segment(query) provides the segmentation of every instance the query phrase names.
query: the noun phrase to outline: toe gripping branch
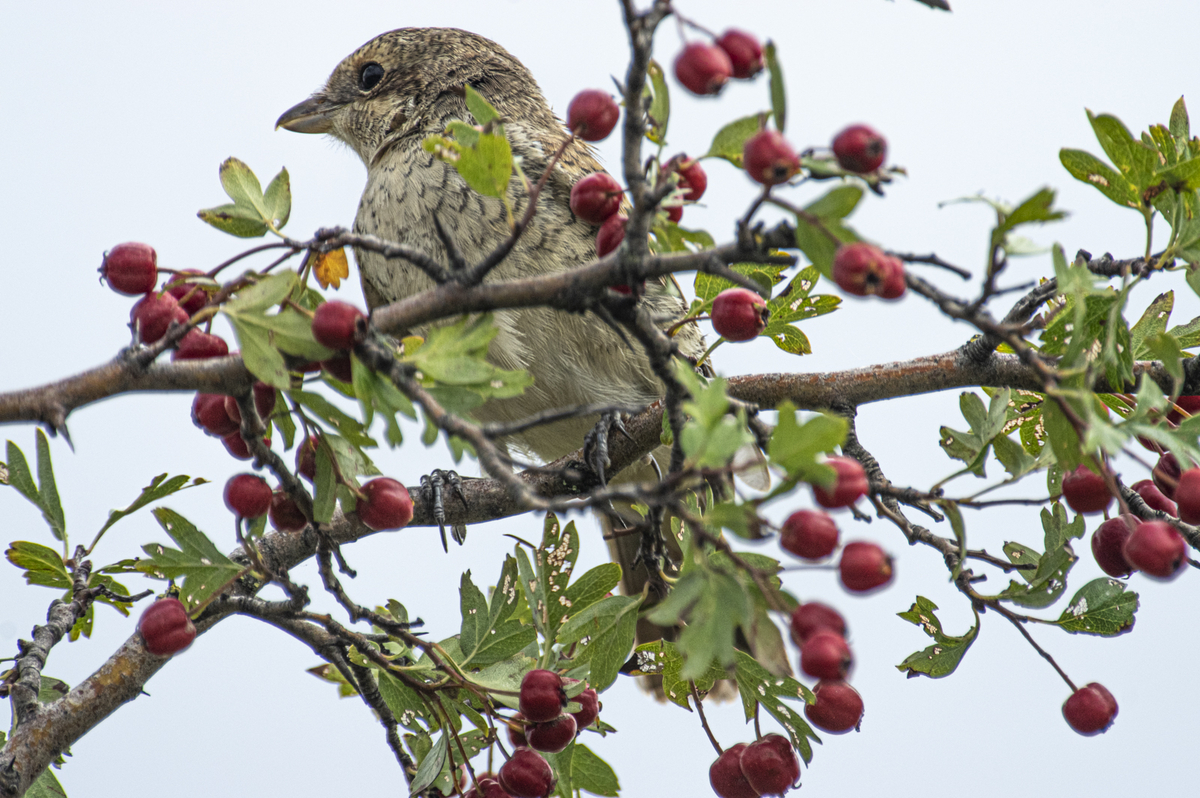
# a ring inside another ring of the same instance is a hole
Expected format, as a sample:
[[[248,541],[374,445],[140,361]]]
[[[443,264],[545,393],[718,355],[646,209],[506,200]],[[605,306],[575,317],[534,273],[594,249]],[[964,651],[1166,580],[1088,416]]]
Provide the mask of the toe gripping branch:
[[[448,552],[448,543],[446,535],[446,517],[444,499],[445,490],[447,486],[456,494],[465,510],[468,506],[462,487],[462,478],[453,470],[434,469],[429,475],[421,476],[420,483],[424,499],[431,505],[434,518],[437,521],[444,551]],[[466,536],[466,524],[452,524],[451,535],[457,544],[462,545]]]

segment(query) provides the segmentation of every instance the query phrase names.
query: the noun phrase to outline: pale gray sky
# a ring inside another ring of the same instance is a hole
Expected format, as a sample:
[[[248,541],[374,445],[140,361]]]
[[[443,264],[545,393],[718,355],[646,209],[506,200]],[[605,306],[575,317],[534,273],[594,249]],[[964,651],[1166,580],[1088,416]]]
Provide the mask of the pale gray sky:
[[[319,87],[338,60],[378,33],[406,25],[459,26],[492,37],[526,63],[560,113],[580,88],[602,87],[623,70],[627,52],[616,3],[497,0],[423,4],[295,1],[236,4],[112,3],[6,4],[0,11],[3,107],[0,216],[6,247],[0,326],[0,391],[46,382],[98,364],[126,344],[129,301],[95,282],[101,253],[118,242],[137,239],[156,246],[162,266],[208,269],[244,245],[199,223],[194,211],[223,202],[216,166],[234,154],[267,178],[286,164],[296,200],[289,231],[296,236],[352,220],[365,173],[354,154],[316,138],[272,130],[277,115]],[[789,88],[789,137],[797,146],[824,145],[844,124],[867,121],[889,137],[890,160],[911,170],[882,200],[869,195],[852,221],[863,234],[896,249],[930,251],[978,271],[984,260],[989,219],[984,207],[937,203],[977,192],[1016,201],[1045,185],[1056,188],[1068,221],[1032,233],[1038,241],[1132,257],[1143,248],[1139,218],[1070,178],[1056,158],[1063,145],[1098,151],[1083,109],[1117,114],[1136,132],[1165,119],[1180,94],[1200,100],[1194,58],[1173,42],[1200,25],[1200,6],[1191,0],[1010,0],[1004,3],[956,0],[954,14],[936,13],[910,0],[763,0],[741,4],[680,0],[678,9],[717,32],[733,25],[777,41]],[[1168,586],[1132,578],[1143,604],[1134,633],[1108,641],[1032,630],[1077,682],[1104,682],[1122,706],[1114,729],[1093,740],[1076,736],[1061,719],[1064,683],[1005,622],[990,615],[958,673],[945,680],[907,680],[892,666],[927,644],[921,632],[895,617],[920,593],[935,600],[950,631],[964,630],[971,616],[933,551],[906,548],[894,527],[843,522],[844,536],[878,541],[899,557],[895,585],[867,599],[845,596],[828,572],[791,572],[786,585],[804,599],[824,598],[847,615],[858,662],[853,681],[867,704],[862,733],[827,738],[803,776],[805,795],[1007,796],[1032,789],[1039,795],[1180,794],[1200,706],[1191,666],[1200,651],[1182,612],[1200,598],[1200,579],[1190,572]],[[150,682],[148,692],[79,742],[60,778],[71,796],[289,796],[406,792],[380,729],[358,701],[337,701],[333,689],[303,672],[317,660],[296,642],[247,619],[224,622]],[[70,419],[76,451],[52,442],[70,530],[84,537],[158,472],[200,474],[215,483],[167,502],[230,550],[233,524],[219,497],[220,485],[241,466],[189,424],[187,395],[122,397],[78,412]],[[480,584],[493,579],[510,530],[530,536],[541,522],[527,518],[473,528],[466,546],[443,556],[434,531],[423,529],[376,536],[346,551],[361,575],[351,587],[363,602],[399,598],[440,638],[458,629],[458,574],[469,567]],[[848,301],[842,311],[806,326],[815,354],[795,361],[766,342],[720,349],[716,364],[726,374],[845,368],[945,351],[971,334],[911,296],[897,305]],[[621,681],[604,695],[604,719],[621,731],[589,745],[618,768],[626,796],[710,794],[706,772],[714,755],[695,717],[650,701]],[[860,435],[896,483],[928,486],[956,468],[937,447],[938,425],[962,426],[955,392],[861,409]],[[674,95],[671,149],[702,153],[720,123],[767,107],[766,81],[732,86],[719,103]],[[134,629],[134,622],[100,607],[94,639],[55,648],[46,672],[74,684],[91,672]],[[24,588],[16,568],[0,565],[0,653],[9,654],[45,612],[51,591]],[[688,211],[687,222],[723,238],[756,190],[741,174],[720,163],[711,166],[707,207]],[[1041,542],[1035,509],[967,516],[970,543],[998,552],[1004,540]],[[11,491],[0,491],[5,540],[52,542],[36,511]],[[410,448],[377,456],[382,469],[409,484],[449,459],[442,449]],[[115,560],[164,535],[145,513],[114,528],[99,552]],[[738,706],[726,705],[708,713],[723,745],[752,738]],[[1158,290],[1179,290],[1178,322],[1196,315],[1197,303],[1181,279],[1161,279],[1135,297],[1143,306]],[[1044,256],[1017,264],[1009,281],[1029,280],[1050,270]],[[1072,588],[1100,574],[1084,543]],[[601,562],[604,548],[589,520],[583,559]],[[32,453],[33,428],[11,425],[0,432]],[[679,41],[670,23],[659,38],[659,58],[671,61]],[[601,145],[608,164],[618,161],[617,143]],[[962,284],[936,273],[938,283],[965,294]],[[317,586],[311,566],[293,577]],[[801,493],[775,517],[810,501]],[[340,296],[362,302],[355,281]],[[1045,490],[1035,478],[1021,495]],[[1144,476],[1127,463],[1128,482]]]

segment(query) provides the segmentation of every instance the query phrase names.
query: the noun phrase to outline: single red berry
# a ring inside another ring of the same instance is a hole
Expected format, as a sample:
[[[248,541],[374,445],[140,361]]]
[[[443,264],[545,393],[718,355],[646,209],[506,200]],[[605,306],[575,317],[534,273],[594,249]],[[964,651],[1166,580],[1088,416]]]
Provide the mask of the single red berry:
[[[720,47],[700,42],[694,42],[685,46],[674,62],[675,77],[683,86],[696,95],[713,96],[718,95],[732,75],[733,66],[728,55]]]
[[[184,650],[190,646],[196,637],[196,629],[184,606],[178,599],[169,597],[157,600],[146,608],[139,619],[137,627],[142,636],[147,650],[157,656],[171,656]]]
[[[572,100],[568,107],[567,116],[567,127],[584,141],[595,142],[605,139],[611,132],[619,119],[620,111],[618,104],[610,94],[601,90],[589,89],[579,92]]]
[[[820,681],[814,689],[815,702],[805,706],[805,714],[811,723],[824,731],[834,734],[841,734],[852,730],[858,730],[864,707],[862,699],[856,690],[844,681]]]
[[[832,608],[819,602],[810,602],[797,606],[792,612],[790,618],[790,627],[792,640],[799,646],[803,644],[807,639],[818,631],[825,630],[831,631],[844,638],[847,631],[847,627],[842,615]]]
[[[766,301],[759,294],[744,288],[730,288],[723,291],[715,298],[710,316],[714,330],[720,335],[732,342],[742,342],[754,339],[765,329],[770,316]]]
[[[556,780],[552,770],[544,758],[530,748],[517,748],[512,755],[499,769],[499,781],[504,790],[515,798],[545,798],[554,788]]]
[[[549,753],[557,753],[563,751],[576,736],[577,726],[575,718],[571,715],[567,714],[546,722],[533,724],[526,729],[526,736],[529,746],[536,750]]]
[[[1150,508],[1159,511],[1163,512],[1178,518],[1178,507],[1173,501],[1165,496],[1151,480],[1142,480],[1130,486],[1137,493]]]
[[[344,383],[352,383],[353,379],[352,364],[351,356],[349,352],[343,352],[334,357],[321,362],[322,368],[336,379]]]
[[[519,710],[529,720],[536,723],[552,720],[562,714],[562,709],[567,704],[561,677],[552,671],[541,669],[530,670],[523,678],[519,696]]]
[[[1172,425],[1176,425],[1183,421],[1185,417],[1189,417],[1196,414],[1200,409],[1200,396],[1194,395],[1188,396],[1180,396],[1174,402],[1174,406],[1167,415],[1167,419]]]
[[[1191,524],[1200,523],[1200,468],[1192,468],[1185,471],[1180,475],[1176,489],[1174,498],[1178,508],[1179,518],[1186,523]]]
[[[1102,477],[1089,469],[1085,465],[1081,465],[1072,472],[1063,477],[1062,486],[1062,494],[1068,505],[1079,514],[1102,513],[1111,503],[1113,498]]]
[[[878,133],[866,125],[853,125],[840,132],[835,138],[832,145],[833,151],[840,165],[844,170],[860,173],[872,172],[879,168],[885,160],[887,147],[885,139]]]
[[[224,490],[224,500],[228,509],[241,518],[257,518],[267,513],[271,505],[273,493],[266,481],[257,475],[245,473],[235,475],[228,480]]]
[[[893,560],[880,547],[873,543],[863,542],[853,542],[844,546],[839,565],[839,571],[843,587],[854,592],[868,592],[888,584],[893,577]]]
[[[763,130],[747,139],[743,148],[743,166],[751,178],[761,184],[771,186],[786,182],[800,170],[800,161],[794,150],[779,132],[774,130]]]
[[[238,432],[238,422],[231,419],[225,409],[225,395],[198,393],[193,401],[192,408],[192,422],[209,434],[220,437]]]
[[[603,257],[616,250],[624,239],[627,220],[627,215],[618,213],[605,220],[598,231],[596,239],[596,249],[597,257]]]
[[[164,290],[174,296],[184,310],[191,315],[203,308],[208,303],[208,293],[201,287],[194,283],[184,282],[188,278],[183,275],[206,276],[204,272],[193,269],[183,270],[182,274],[173,275],[164,285]]]
[[[1168,523],[1160,521],[1151,521],[1139,524],[1126,541],[1123,548],[1124,557],[1133,567],[1149,576],[1166,581],[1178,575],[1187,558],[1187,544],[1181,534]]]
[[[710,784],[715,793],[721,798],[759,798],[759,794],[750,784],[741,770],[741,758],[747,747],[747,743],[739,743],[726,749],[710,767]]]
[[[851,506],[869,490],[869,484],[864,469],[855,459],[833,455],[824,462],[835,469],[837,479],[831,489],[813,482],[814,497],[818,504],[827,509],[833,509]]]
[[[570,196],[570,209],[581,219],[592,224],[602,224],[619,211],[623,193],[621,185],[608,172],[597,172],[586,176],[577,182],[572,188]]]
[[[813,633],[800,645],[800,664],[803,671],[814,678],[835,680],[842,679],[846,676],[853,664],[852,652],[842,636],[826,628]]]
[[[1174,500],[1175,493],[1182,470],[1174,454],[1166,451],[1160,458],[1152,470],[1152,479],[1155,486],[1168,498]]]
[[[475,784],[463,794],[463,798],[511,798],[508,794],[494,777],[481,775]]]
[[[191,329],[180,340],[171,356],[172,360],[204,359],[222,357],[228,354],[228,346],[224,339],[197,329]]]
[[[360,520],[368,527],[376,531],[397,530],[407,525],[412,518],[413,508],[411,497],[403,484],[393,479],[385,477],[379,477],[366,482],[361,489],[365,497],[357,502],[357,511]]]
[[[273,528],[283,531],[298,531],[303,529],[307,526],[308,522],[295,501],[279,487],[273,493],[268,513],[268,517]]]
[[[157,256],[155,250],[147,244],[134,242],[130,242],[117,245],[104,254],[99,272],[113,290],[122,294],[132,296],[152,292],[157,278]]]
[[[130,311],[130,328],[138,334],[142,343],[150,345],[164,336],[173,321],[182,324],[188,322],[189,316],[178,304],[174,297],[165,293],[149,293],[136,303]]]
[[[253,459],[253,455],[245,441],[241,436],[240,431],[235,431],[221,439],[228,453],[236,459],[247,461]],[[269,438],[263,437],[263,444],[269,447],[270,443]]]
[[[798,557],[814,560],[824,558],[834,551],[838,543],[839,531],[833,519],[827,514],[821,511],[804,509],[797,511],[788,517],[783,525],[780,536],[780,546]]]
[[[762,795],[782,795],[799,780],[800,772],[799,761],[788,739],[778,734],[768,734],[746,747],[741,758],[741,769],[751,787]]]
[[[252,387],[253,396],[256,409],[261,419],[265,421],[270,418],[276,405],[277,395],[275,388],[261,381],[256,381]]]
[[[1120,578],[1129,576],[1135,569],[1125,558],[1123,551],[1125,543],[1138,523],[1136,518],[1126,513],[1118,517],[1107,520],[1098,526],[1091,539],[1091,546],[1094,558],[1103,571],[1110,576]]]
[[[729,58],[732,66],[732,77],[740,79],[748,79],[753,77],[764,68],[763,48],[755,37],[747,33],[733,29],[724,32],[716,41],[717,46],[721,48]]]
[[[314,337],[319,344],[331,349],[342,350],[351,348],[358,334],[360,320],[365,323],[366,317],[358,308],[350,304],[336,300],[330,300],[318,307],[314,313],[312,329]]]
[[[524,717],[520,712],[512,714],[511,722],[506,727],[510,743],[515,748],[529,746],[525,731],[528,727]]]
[[[600,710],[600,705],[597,692],[593,688],[588,688],[571,700],[579,703],[582,707],[580,711],[572,714],[576,721],[577,728],[581,730],[593,724],[598,717]]]
[[[1065,719],[1072,729],[1084,736],[1092,736],[1105,732],[1112,724],[1118,712],[1118,705],[1111,693],[1100,683],[1091,683],[1077,690],[1064,702],[1062,710]]]
[[[684,154],[680,154],[671,159],[667,164],[678,174],[678,187],[684,191],[684,199],[693,202],[698,201],[705,193],[707,186],[707,174],[697,159],[690,159]]]
[[[311,482],[315,481],[316,469],[316,452],[319,441],[316,435],[312,435],[299,445],[296,452],[296,471]]]
[[[679,224],[683,216],[683,205],[673,205],[664,207],[668,220],[673,223]]]
[[[904,294],[906,287],[904,265],[898,259],[888,255],[873,245],[863,242],[857,242],[840,246],[835,255],[832,267],[832,276],[835,283],[847,293],[857,296],[875,295],[885,299],[895,299]]]

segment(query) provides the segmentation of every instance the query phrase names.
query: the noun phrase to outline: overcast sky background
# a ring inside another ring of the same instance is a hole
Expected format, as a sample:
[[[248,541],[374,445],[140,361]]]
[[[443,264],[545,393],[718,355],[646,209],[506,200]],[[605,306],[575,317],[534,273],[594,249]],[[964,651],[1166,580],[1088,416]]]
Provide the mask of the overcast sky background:
[[[96,283],[102,251],[129,239],[153,244],[164,267],[208,269],[248,245],[202,225],[194,212],[226,201],[216,178],[221,160],[237,155],[266,180],[286,164],[294,193],[291,235],[352,221],[365,174],[352,152],[319,138],[272,130],[278,114],[318,89],[340,59],[377,34],[402,26],[462,26],[494,39],[527,64],[560,114],[578,89],[609,86],[628,56],[616,2],[464,1],[431,4],[291,1],[238,4],[114,3],[4,4],[0,9],[3,126],[0,130],[0,227],[6,244],[0,291],[0,391],[45,383],[102,363],[126,344],[129,300]],[[1139,217],[1069,177],[1056,157],[1063,145],[1099,152],[1083,109],[1115,113],[1135,132],[1163,122],[1179,95],[1200,99],[1196,61],[1178,37],[1200,27],[1200,5],[1191,0],[954,1],[954,14],[937,13],[911,0],[765,0],[741,3],[679,0],[678,9],[717,32],[733,25],[777,41],[789,88],[788,138],[797,146],[824,145],[847,123],[868,122],[888,136],[891,162],[909,168],[881,200],[869,194],[852,220],[862,234],[897,250],[933,252],[978,272],[984,263],[990,216],[985,206],[937,203],[978,192],[1014,202],[1050,185],[1071,217],[1031,235],[1040,242],[1130,258],[1145,246]],[[972,617],[934,551],[908,548],[890,524],[857,525],[842,515],[843,539],[874,539],[897,555],[898,578],[888,590],[865,599],[843,594],[832,572],[792,572],[785,584],[804,600],[820,598],[840,608],[849,621],[866,712],[861,733],[827,737],[803,775],[804,795],[974,795],[1180,794],[1200,710],[1193,669],[1200,650],[1188,612],[1200,596],[1195,573],[1164,585],[1133,577],[1143,602],[1134,632],[1111,641],[1032,629],[1077,683],[1102,681],[1121,704],[1116,726],[1100,738],[1081,739],[1060,718],[1067,687],[1007,623],[991,613],[958,672],[944,680],[907,679],[893,666],[929,641],[896,615],[919,593],[938,603],[949,632],[963,632]],[[223,622],[159,673],[141,696],[79,742],[59,776],[70,796],[280,796],[407,792],[379,726],[358,700],[337,700],[333,687],[303,673],[318,660],[298,642],[249,619]],[[242,467],[188,421],[190,395],[123,396],[72,415],[73,452],[57,438],[51,443],[70,530],[82,542],[157,473],[199,475],[214,482],[167,501],[227,550],[234,548],[232,519],[220,500],[221,484]],[[345,551],[361,576],[348,587],[363,604],[398,598],[440,639],[458,630],[458,574],[470,568],[478,584],[492,584],[510,532],[536,537],[541,520],[526,518],[473,527],[465,547],[443,554],[432,529],[377,535]],[[806,326],[815,354],[798,361],[763,342],[720,348],[715,361],[723,374],[844,369],[946,351],[971,335],[913,295],[896,304],[846,302],[843,310]],[[695,716],[651,701],[625,680],[603,694],[604,718],[619,734],[585,741],[619,770],[625,796],[708,795],[707,769],[714,755]],[[955,392],[861,408],[860,437],[895,483],[927,487],[957,468],[937,447],[939,424],[963,427]],[[673,94],[670,151],[703,152],[721,123],[768,107],[766,80],[732,85],[718,103]],[[134,621],[101,606],[93,639],[55,648],[45,672],[75,685],[134,631]],[[706,206],[688,210],[685,222],[725,239],[756,188],[727,163],[711,163]],[[9,655],[45,614],[52,592],[24,586],[16,568],[0,564],[0,654]],[[998,553],[1005,539],[1042,544],[1036,509],[967,515],[969,543]],[[0,490],[1,539],[53,543],[36,510],[13,491]],[[114,527],[96,555],[99,563],[137,555],[141,543],[167,540],[147,512]],[[427,451],[415,444],[375,457],[383,471],[409,484],[450,461],[442,443]],[[1134,295],[1133,319],[1159,290],[1178,289],[1177,323],[1199,314],[1183,279],[1165,278]],[[738,704],[708,711],[722,745],[752,739]],[[585,518],[582,568],[602,562],[605,550],[593,522]],[[1014,264],[1008,285],[1050,273],[1045,255]],[[1084,541],[1068,594],[1100,574]],[[33,427],[8,425],[0,433],[33,455]],[[668,64],[680,46],[673,23],[659,37],[658,58]],[[801,493],[771,509],[776,520],[811,501]],[[935,272],[937,283],[965,295],[978,290]],[[355,274],[337,296],[362,304]],[[315,570],[307,564],[292,577],[319,589]],[[606,164],[619,162],[616,139],[600,145]],[[1045,495],[1042,479],[1021,485],[1021,496]],[[1134,463],[1122,464],[1127,483],[1147,476]],[[824,188],[804,188],[794,198],[806,202]],[[1006,578],[993,572],[987,585],[999,590]],[[160,585],[128,579],[133,590]]]

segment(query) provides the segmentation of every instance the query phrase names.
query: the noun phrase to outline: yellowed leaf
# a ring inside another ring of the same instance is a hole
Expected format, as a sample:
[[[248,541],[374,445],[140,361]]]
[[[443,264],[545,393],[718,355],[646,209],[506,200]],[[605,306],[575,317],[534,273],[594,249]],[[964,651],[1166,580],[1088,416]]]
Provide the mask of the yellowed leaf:
[[[333,287],[338,288],[342,279],[347,278],[349,274],[348,262],[344,247],[325,253],[316,253],[313,268],[313,274],[323,288]]]

